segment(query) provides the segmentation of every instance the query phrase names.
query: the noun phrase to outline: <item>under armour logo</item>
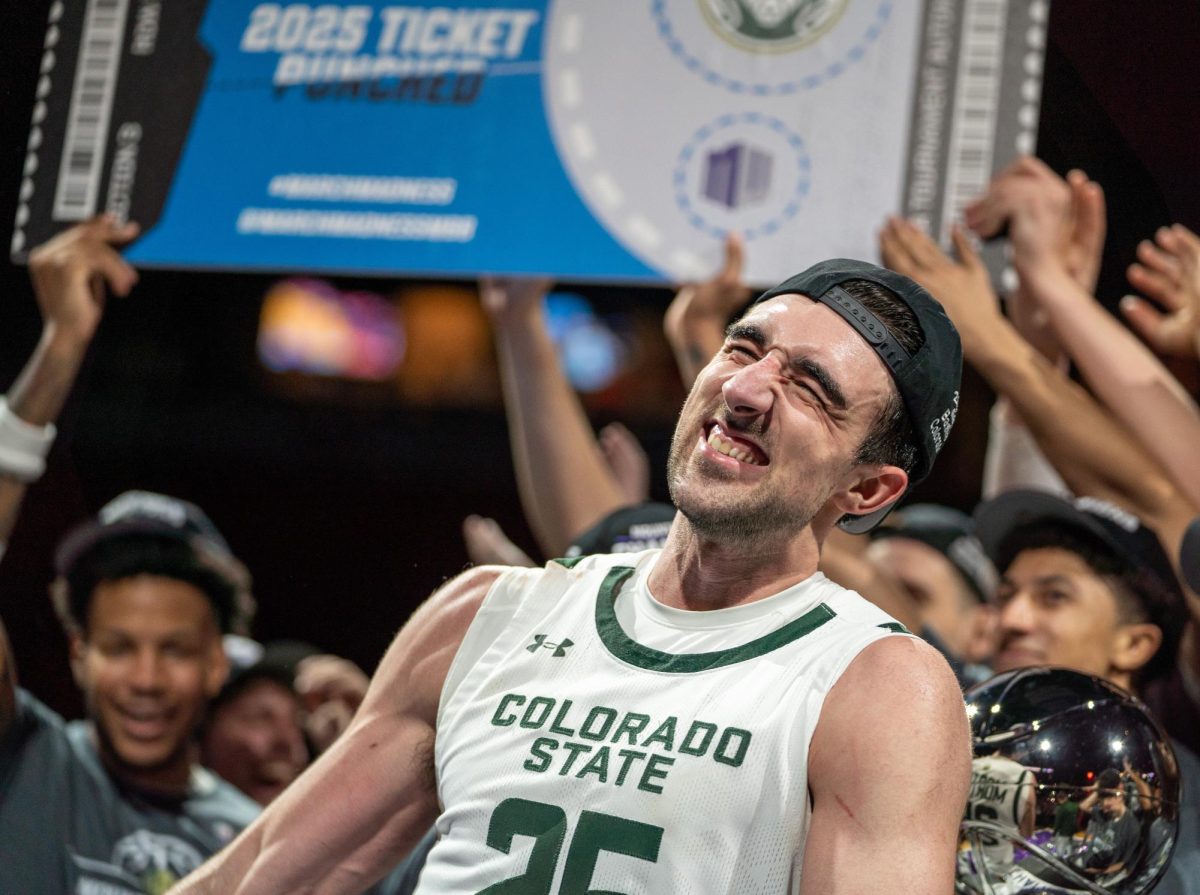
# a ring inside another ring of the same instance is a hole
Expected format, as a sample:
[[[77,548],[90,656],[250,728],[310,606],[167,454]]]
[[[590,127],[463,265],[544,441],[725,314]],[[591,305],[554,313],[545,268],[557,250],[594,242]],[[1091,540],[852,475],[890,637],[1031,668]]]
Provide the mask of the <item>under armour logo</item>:
[[[557,658],[566,656],[568,648],[574,645],[573,641],[566,639],[558,643],[552,642],[547,640],[547,635],[543,634],[535,635],[532,643],[525,648],[530,652],[534,653],[540,648],[553,650],[553,656]]]

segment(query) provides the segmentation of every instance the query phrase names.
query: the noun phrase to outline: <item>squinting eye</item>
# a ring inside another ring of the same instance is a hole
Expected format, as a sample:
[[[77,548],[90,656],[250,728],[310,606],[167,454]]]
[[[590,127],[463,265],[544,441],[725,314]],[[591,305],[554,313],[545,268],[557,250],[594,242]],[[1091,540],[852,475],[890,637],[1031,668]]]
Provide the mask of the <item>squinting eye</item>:
[[[820,392],[817,390],[806,381],[793,379],[791,382],[796,388],[803,392],[812,399],[823,406],[825,405],[824,399]]]

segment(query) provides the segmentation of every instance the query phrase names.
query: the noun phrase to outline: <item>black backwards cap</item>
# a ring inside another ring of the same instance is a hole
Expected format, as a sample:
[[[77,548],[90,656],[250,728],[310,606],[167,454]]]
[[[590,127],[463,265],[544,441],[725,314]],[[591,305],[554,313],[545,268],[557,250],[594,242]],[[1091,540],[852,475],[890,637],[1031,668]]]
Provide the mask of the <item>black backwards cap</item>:
[[[928,476],[938,452],[945,443],[957,414],[962,365],[962,348],[957,330],[938,302],[929,292],[908,277],[866,262],[847,259],[832,259],[815,265],[761,294],[754,304],[785,294],[802,294],[831,308],[850,324],[885,362],[896,384],[916,437],[917,459],[909,478],[912,486]],[[848,280],[865,280],[892,292],[916,315],[924,340],[920,348],[910,355],[875,314],[840,286]],[[870,514],[845,519],[838,525],[849,533],[862,534],[879,525],[894,504]]]
[[[1184,606],[1184,597],[1171,563],[1157,535],[1135,516],[1108,502],[1094,497],[1065,498],[1043,491],[1021,489],[1004,493],[979,505],[975,512],[976,533],[989,556],[997,563],[1001,562],[1000,551],[1008,537],[1019,528],[1046,522],[1087,532],[1096,538],[1134,572],[1136,595],[1152,622],[1163,628],[1165,636],[1182,621],[1180,614]]]
[[[60,579],[70,576],[78,564],[100,544],[119,539],[141,536],[167,538],[187,545],[202,563],[226,583],[232,605],[227,605],[223,595],[208,594],[214,601],[224,628],[241,626],[244,615],[252,612],[253,600],[249,593],[250,577],[243,564],[235,557],[226,541],[209,517],[193,503],[158,493],[135,490],[125,492],[107,503],[96,515],[72,529],[58,545],[54,559],[55,570]]]

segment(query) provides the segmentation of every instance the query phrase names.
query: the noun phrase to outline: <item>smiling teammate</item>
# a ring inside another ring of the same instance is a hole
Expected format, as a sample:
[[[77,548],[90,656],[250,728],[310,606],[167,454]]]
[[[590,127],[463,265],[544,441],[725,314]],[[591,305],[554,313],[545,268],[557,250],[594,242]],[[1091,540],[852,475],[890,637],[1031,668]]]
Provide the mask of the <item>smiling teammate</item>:
[[[875,607],[816,572],[822,542],[835,525],[869,529],[931,465],[953,421],[961,359],[957,335],[935,301],[908,279],[860,262],[834,261],[817,266],[770,291],[733,327],[724,346],[699,376],[680,416],[667,470],[678,513],[663,551],[592,557],[539,569],[475,568],[447,584],[416,613],[390,649],[350,730],[231,846],[177,891],[214,893],[351,892],[372,881],[436,820],[440,836],[421,877],[418,893],[617,892],[740,893],[946,892],[952,887],[957,829],[969,782],[970,752],[961,695],[946,662]]]
[[[209,699],[219,691],[228,669],[220,634],[238,625],[247,594],[248,577],[208,518],[193,505],[158,494],[128,491],[70,534],[60,546],[55,560],[60,574],[52,592],[70,641],[73,673],[85,696],[89,721],[67,723],[9,678],[0,687],[0,702],[11,701],[16,711],[0,721],[0,891],[31,895],[69,892],[158,893],[202,863],[255,817],[259,808],[234,788],[196,764],[192,739]],[[0,635],[0,667],[7,660]]]

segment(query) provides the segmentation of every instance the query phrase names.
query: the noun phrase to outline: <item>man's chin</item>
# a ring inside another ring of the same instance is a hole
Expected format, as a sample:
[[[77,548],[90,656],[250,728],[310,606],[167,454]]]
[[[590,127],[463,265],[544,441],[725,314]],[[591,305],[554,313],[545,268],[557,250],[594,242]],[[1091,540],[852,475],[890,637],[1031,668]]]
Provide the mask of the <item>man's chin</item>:
[[[107,762],[119,769],[133,773],[151,773],[170,767],[187,754],[187,740],[178,737],[166,736],[149,740],[138,740],[109,731],[99,738]]]

